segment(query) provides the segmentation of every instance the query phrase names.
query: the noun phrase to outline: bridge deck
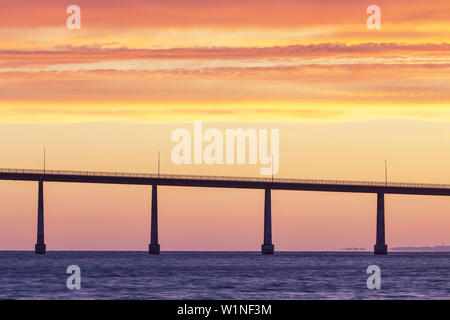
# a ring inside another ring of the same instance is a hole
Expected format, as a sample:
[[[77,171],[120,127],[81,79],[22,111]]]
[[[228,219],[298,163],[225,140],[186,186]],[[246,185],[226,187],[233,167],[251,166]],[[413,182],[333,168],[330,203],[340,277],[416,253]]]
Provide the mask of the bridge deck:
[[[243,188],[260,189],[269,188],[281,190],[298,190],[344,192],[371,193],[417,194],[430,195],[450,195],[450,184],[437,184],[415,183],[362,181],[328,180],[278,178],[218,176],[160,174],[109,172],[87,171],[49,170],[21,169],[0,169],[0,180],[34,181],[65,182],[94,183],[149,185],[154,184],[172,186],[211,187],[228,188]]]

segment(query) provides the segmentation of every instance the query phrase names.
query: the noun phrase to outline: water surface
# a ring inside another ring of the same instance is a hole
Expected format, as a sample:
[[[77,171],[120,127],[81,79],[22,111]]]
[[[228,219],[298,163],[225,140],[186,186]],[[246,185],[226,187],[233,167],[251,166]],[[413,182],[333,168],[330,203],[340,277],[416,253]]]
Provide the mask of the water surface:
[[[150,255],[145,252],[49,252],[45,255],[36,255],[32,252],[2,251],[0,255],[0,299],[450,299],[450,253],[392,253],[386,256],[375,256],[371,253],[353,252],[279,252],[272,256],[264,256],[256,252],[164,252],[160,255]],[[369,290],[365,284],[369,276],[366,272],[367,267],[374,264],[381,268],[382,286],[381,290]],[[69,265],[78,265],[81,269],[81,290],[69,290],[66,285],[67,276],[66,270]]]

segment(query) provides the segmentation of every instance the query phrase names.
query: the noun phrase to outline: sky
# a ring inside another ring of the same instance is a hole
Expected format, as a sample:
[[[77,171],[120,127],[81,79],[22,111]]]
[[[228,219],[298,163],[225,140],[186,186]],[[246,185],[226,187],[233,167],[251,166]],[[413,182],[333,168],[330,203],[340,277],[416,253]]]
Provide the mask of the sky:
[[[313,0],[190,0],[122,1],[0,0],[0,168],[43,168],[43,147],[46,151],[46,168],[54,169],[156,173],[158,150],[161,156],[161,172],[208,175],[260,176],[260,165],[175,165],[171,159],[172,133],[181,127],[193,132],[193,121],[202,121],[204,129],[280,129],[279,170],[276,177],[380,181],[385,178],[384,160],[388,162],[388,180],[395,182],[450,183],[450,2],[446,0],[349,1]],[[151,187],[45,183],[45,231],[48,250],[146,250],[149,241]],[[259,250],[263,234],[263,191],[159,187],[159,231],[161,250]],[[372,248],[375,241],[376,195],[273,191],[273,239],[276,250],[338,250],[349,247]],[[389,246],[450,244],[450,198],[388,195],[386,199],[386,239]],[[0,250],[31,250],[36,242],[37,183],[0,182]],[[81,10],[81,30],[71,30],[66,27],[67,6],[77,4]],[[374,3],[381,8],[381,29],[368,29],[366,8]]]

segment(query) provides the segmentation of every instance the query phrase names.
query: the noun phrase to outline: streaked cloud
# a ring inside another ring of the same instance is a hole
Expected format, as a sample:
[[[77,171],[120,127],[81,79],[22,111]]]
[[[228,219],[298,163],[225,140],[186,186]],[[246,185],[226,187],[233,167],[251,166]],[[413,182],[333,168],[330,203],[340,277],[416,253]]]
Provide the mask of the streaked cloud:
[[[365,43],[349,45],[342,43],[325,43],[321,44],[245,48],[188,48],[154,49],[105,48],[101,45],[93,46],[59,46],[49,50],[0,50],[0,71],[9,71],[13,68],[24,66],[32,66],[43,67],[50,65],[70,64],[68,68],[72,70],[77,70],[76,64],[107,61],[111,63],[102,69],[114,69],[114,64],[118,61],[126,61],[147,60],[143,63],[151,66],[153,61],[160,67],[149,67],[153,69],[164,69],[164,64],[159,60],[186,60],[182,64],[189,66],[191,60],[216,60],[214,64],[221,60],[235,60],[240,59],[242,63],[259,59],[302,58],[297,61],[285,60],[284,63],[309,64],[321,64],[356,63],[348,59],[357,58],[363,58],[372,63],[378,58],[384,58],[384,63],[397,62],[411,63],[428,61],[430,63],[447,63],[450,59],[450,43],[433,44]],[[282,60],[273,60],[273,64],[281,64]],[[134,69],[137,67],[129,64],[128,69]],[[308,61],[304,59],[318,59]],[[92,68],[99,69],[98,65]]]

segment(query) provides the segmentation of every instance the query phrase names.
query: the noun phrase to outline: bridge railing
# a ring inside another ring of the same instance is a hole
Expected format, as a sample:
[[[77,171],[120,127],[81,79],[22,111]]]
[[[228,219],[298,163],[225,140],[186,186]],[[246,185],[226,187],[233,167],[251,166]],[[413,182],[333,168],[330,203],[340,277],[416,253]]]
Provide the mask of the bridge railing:
[[[342,180],[325,180],[307,179],[291,178],[253,177],[225,176],[213,176],[191,175],[165,174],[134,173],[116,172],[90,171],[56,170],[28,169],[0,169],[0,174],[5,173],[48,175],[61,175],[84,176],[124,177],[135,178],[171,179],[188,180],[204,180],[227,181],[252,182],[265,182],[307,184],[347,185],[369,186],[390,187],[422,188],[433,189],[450,189],[450,184],[444,184],[417,183],[395,182],[364,181]]]

